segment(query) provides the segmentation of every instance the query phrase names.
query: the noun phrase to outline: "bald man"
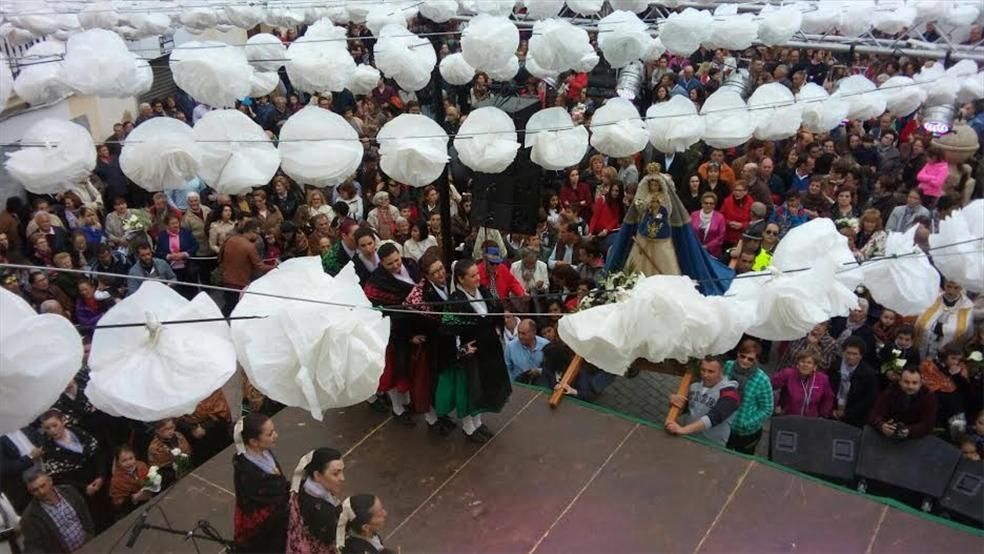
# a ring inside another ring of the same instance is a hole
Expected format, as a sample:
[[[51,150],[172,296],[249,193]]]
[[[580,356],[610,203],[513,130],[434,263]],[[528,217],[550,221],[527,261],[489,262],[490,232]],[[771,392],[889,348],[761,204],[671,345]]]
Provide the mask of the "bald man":
[[[531,319],[524,319],[518,324],[517,337],[509,341],[505,347],[505,356],[506,366],[511,380],[522,383],[536,384],[541,377],[544,357],[542,349],[550,343],[546,339],[537,335],[537,324]]]

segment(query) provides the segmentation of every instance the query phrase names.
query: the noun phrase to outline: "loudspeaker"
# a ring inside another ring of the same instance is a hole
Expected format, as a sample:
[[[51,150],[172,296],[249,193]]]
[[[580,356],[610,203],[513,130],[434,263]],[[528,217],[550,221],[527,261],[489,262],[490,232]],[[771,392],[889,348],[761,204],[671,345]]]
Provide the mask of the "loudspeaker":
[[[535,233],[540,205],[540,190],[542,186],[542,170],[529,160],[529,151],[521,148],[513,162],[500,174],[474,173],[472,181],[473,200],[470,221],[473,227],[483,226],[506,232],[522,233],[527,235]]]
[[[838,421],[802,416],[788,415],[773,418],[771,422],[770,439],[770,460],[803,472],[841,480],[852,480],[855,474],[861,436],[860,429]]]
[[[960,459],[960,452],[956,447],[934,436],[928,436],[918,439],[909,439],[899,440],[886,438],[871,426],[866,426],[862,435],[860,460],[857,470],[858,476],[923,494],[938,500],[943,495]]]
[[[970,519],[979,525],[984,524],[984,465],[979,461],[973,461],[961,458],[956,469],[946,488],[944,495],[940,500],[940,506],[950,511]]]

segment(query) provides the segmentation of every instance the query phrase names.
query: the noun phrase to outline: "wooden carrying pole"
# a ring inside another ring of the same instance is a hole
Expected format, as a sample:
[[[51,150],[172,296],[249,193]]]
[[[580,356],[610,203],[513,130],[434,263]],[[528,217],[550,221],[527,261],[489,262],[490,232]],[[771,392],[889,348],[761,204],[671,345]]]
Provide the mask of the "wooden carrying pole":
[[[687,398],[689,389],[693,379],[693,375],[692,371],[686,371],[683,375],[679,386],[677,390],[676,394]],[[665,423],[668,423],[676,421],[680,414],[680,408],[671,404]]]
[[[549,399],[549,404],[551,408],[556,408],[564,397],[566,388],[577,377],[584,359],[580,355],[575,355],[562,377],[559,384],[555,389]]]

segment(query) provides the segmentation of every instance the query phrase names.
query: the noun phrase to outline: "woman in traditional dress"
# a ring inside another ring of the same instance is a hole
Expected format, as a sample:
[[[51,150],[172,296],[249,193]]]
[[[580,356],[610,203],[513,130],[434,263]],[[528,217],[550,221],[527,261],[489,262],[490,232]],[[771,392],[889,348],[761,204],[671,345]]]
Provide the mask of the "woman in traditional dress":
[[[944,284],[941,295],[917,320],[915,325],[916,331],[915,342],[919,349],[921,359],[935,359],[943,347],[950,344],[962,345],[962,341],[971,339],[973,331],[973,303],[966,295],[960,285],[948,279]]]
[[[380,534],[385,524],[386,512],[379,497],[371,494],[357,494],[344,501],[337,528],[337,543],[339,550],[345,554],[387,554],[393,552],[383,546]]]
[[[177,449],[190,458],[192,452],[190,444],[183,434],[177,431],[175,421],[171,418],[167,418],[154,423],[154,436],[148,448],[147,457],[148,462],[159,467],[163,478],[163,487],[167,488],[180,477],[175,461],[176,457],[172,452]]]
[[[271,450],[277,440],[277,433],[271,419],[262,413],[252,413],[239,421],[234,432],[237,452],[233,460],[236,503],[234,525],[234,538],[240,552],[281,552],[285,550],[288,516],[289,484]]]
[[[668,190],[670,186],[660,172],[660,168],[657,164],[655,168],[647,167],[650,171],[640,183],[631,211],[635,212],[634,220],[638,222],[637,232],[633,238],[634,242],[625,266],[627,271],[631,273],[640,272],[647,276],[660,274],[667,275],[680,275],[680,269],[671,238],[671,229],[669,221],[672,208]]]
[[[481,420],[482,412],[499,412],[512,392],[498,334],[505,323],[501,316],[502,308],[486,288],[481,286],[478,267],[472,259],[463,259],[454,266],[454,276],[458,288],[449,298],[460,303],[454,305],[454,311],[475,315],[457,315],[445,312],[442,319],[442,331],[454,340],[455,348],[441,349],[445,356],[435,395],[434,407],[438,416],[446,416],[455,410],[461,421],[463,431],[469,440],[480,443],[487,442],[494,434]]]
[[[341,454],[335,449],[322,447],[311,451],[299,461],[292,478],[289,520],[287,535],[287,552],[291,554],[334,554],[338,519],[341,512],[341,501],[339,497],[344,483],[344,465]]]
[[[138,506],[151,499],[154,495],[151,491],[144,488],[144,483],[147,478],[149,471],[147,464],[137,460],[133,451],[128,445],[121,445],[116,451],[113,470],[110,485],[110,499],[118,520]]]

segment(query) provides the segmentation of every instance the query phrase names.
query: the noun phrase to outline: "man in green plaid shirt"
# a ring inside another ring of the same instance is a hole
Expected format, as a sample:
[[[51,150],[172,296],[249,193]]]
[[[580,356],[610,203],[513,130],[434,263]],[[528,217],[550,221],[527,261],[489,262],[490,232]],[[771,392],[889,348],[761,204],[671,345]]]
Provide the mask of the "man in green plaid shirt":
[[[724,367],[725,378],[739,382],[740,404],[733,421],[727,447],[745,454],[753,454],[761,437],[763,424],[774,412],[774,397],[770,379],[759,366],[759,359],[762,349],[760,344],[755,339],[746,339],[739,345],[737,359],[726,363]]]

